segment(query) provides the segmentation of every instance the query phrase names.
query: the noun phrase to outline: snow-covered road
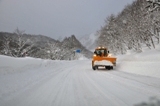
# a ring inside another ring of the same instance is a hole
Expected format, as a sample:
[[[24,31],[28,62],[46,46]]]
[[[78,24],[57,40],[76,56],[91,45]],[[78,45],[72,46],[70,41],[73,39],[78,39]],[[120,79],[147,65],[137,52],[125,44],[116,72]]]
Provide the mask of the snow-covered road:
[[[122,71],[112,70],[104,70],[104,69],[93,71],[91,67],[91,60],[78,60],[76,61],[59,61],[55,62],[49,61],[42,61],[42,63],[29,69],[25,67],[24,70],[5,73],[3,72],[0,73],[0,85],[1,83],[0,92],[0,106],[132,106],[136,104],[141,104],[141,103],[149,100],[149,98],[154,97],[158,99],[160,98],[160,80],[159,78],[143,76],[142,75],[127,73]]]

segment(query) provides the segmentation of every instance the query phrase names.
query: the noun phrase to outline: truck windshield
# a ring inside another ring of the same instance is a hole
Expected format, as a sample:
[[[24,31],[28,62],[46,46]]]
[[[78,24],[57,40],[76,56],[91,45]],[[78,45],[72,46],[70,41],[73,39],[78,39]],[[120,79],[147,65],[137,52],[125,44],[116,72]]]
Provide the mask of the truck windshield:
[[[94,54],[95,53],[96,55],[103,56],[101,55],[106,56],[107,55],[107,51],[104,49],[98,49],[100,50],[95,50]]]

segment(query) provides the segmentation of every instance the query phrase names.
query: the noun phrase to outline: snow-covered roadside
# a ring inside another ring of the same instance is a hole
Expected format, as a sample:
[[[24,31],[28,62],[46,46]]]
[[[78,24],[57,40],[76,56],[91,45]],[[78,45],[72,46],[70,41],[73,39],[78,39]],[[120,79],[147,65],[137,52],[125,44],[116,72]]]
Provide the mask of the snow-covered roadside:
[[[12,96],[14,96],[22,91],[24,91],[46,79],[52,77],[53,74],[59,73],[65,69],[66,66],[67,68],[67,64],[73,63],[74,65],[74,61],[62,61],[54,60],[56,61],[49,60],[37,59],[28,57],[24,58],[16,58],[5,56],[0,55],[0,85],[1,83],[0,92],[0,100],[2,100],[5,98],[10,99],[8,98],[12,98]]]
[[[145,51],[141,53],[130,53],[127,55],[121,55],[117,56],[118,60],[117,59],[118,64],[117,65],[116,70],[120,71],[124,71],[125,72],[137,74],[151,77],[155,77],[160,78],[160,50],[147,50],[149,51]]]
[[[27,69],[28,68],[35,68],[41,66],[44,61],[45,60],[40,59],[30,58],[31,57],[20,58],[16,58],[5,56],[0,55],[0,74],[6,74],[13,73],[17,71],[22,71]]]

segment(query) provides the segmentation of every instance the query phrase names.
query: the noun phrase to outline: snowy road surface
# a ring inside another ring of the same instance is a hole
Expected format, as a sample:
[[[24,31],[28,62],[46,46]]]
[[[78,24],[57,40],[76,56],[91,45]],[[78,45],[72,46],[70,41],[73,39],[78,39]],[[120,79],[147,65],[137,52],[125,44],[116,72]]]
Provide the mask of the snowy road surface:
[[[29,66],[32,68],[24,68],[24,70],[5,73],[3,71],[0,75],[0,85],[1,83],[0,92],[0,106],[132,106],[136,104],[139,104],[148,100],[152,97],[160,98],[160,78],[149,77],[118,71],[115,69],[111,71],[102,69],[94,71],[91,68],[91,60],[78,60],[76,61],[66,61],[58,62],[44,61],[38,66]]]

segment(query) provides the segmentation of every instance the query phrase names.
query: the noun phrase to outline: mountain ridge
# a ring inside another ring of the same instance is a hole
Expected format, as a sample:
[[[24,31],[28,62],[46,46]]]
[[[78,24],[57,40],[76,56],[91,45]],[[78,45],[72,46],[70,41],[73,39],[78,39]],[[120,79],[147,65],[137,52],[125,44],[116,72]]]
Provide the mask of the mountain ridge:
[[[71,37],[67,37],[63,39],[65,40],[60,41],[43,35],[37,35],[23,34],[19,35],[15,33],[1,32],[0,33],[0,54],[11,56],[13,56],[11,52],[12,51],[18,48],[19,48],[23,49],[19,55],[16,57],[23,57],[21,54],[25,53],[22,51],[26,50],[27,47],[30,47],[32,51],[34,51],[35,52],[30,52],[31,54],[28,54],[28,56],[35,57],[32,53],[36,53],[40,54],[37,56],[36,54],[36,57],[41,58],[47,58],[56,59],[65,60],[72,59],[69,57],[72,57],[74,53],[73,53],[76,49],[80,49],[81,50],[81,54],[88,58],[91,58],[92,53],[84,47],[81,43],[76,37],[75,35],[71,35]],[[20,44],[23,44],[24,47],[20,47],[19,43]],[[9,47],[7,51],[7,46]],[[12,50],[9,50],[9,48],[12,49]],[[47,56],[50,54],[51,56]],[[31,47],[29,46],[34,45]],[[62,52],[63,50],[63,53],[59,53]],[[16,52],[18,51],[17,49]],[[7,43],[8,41],[8,45]],[[10,53],[8,52],[10,51]],[[48,54],[46,53],[50,53]],[[14,55],[16,55],[15,53]],[[54,55],[54,58],[53,57]],[[56,56],[58,57],[55,57]]]

